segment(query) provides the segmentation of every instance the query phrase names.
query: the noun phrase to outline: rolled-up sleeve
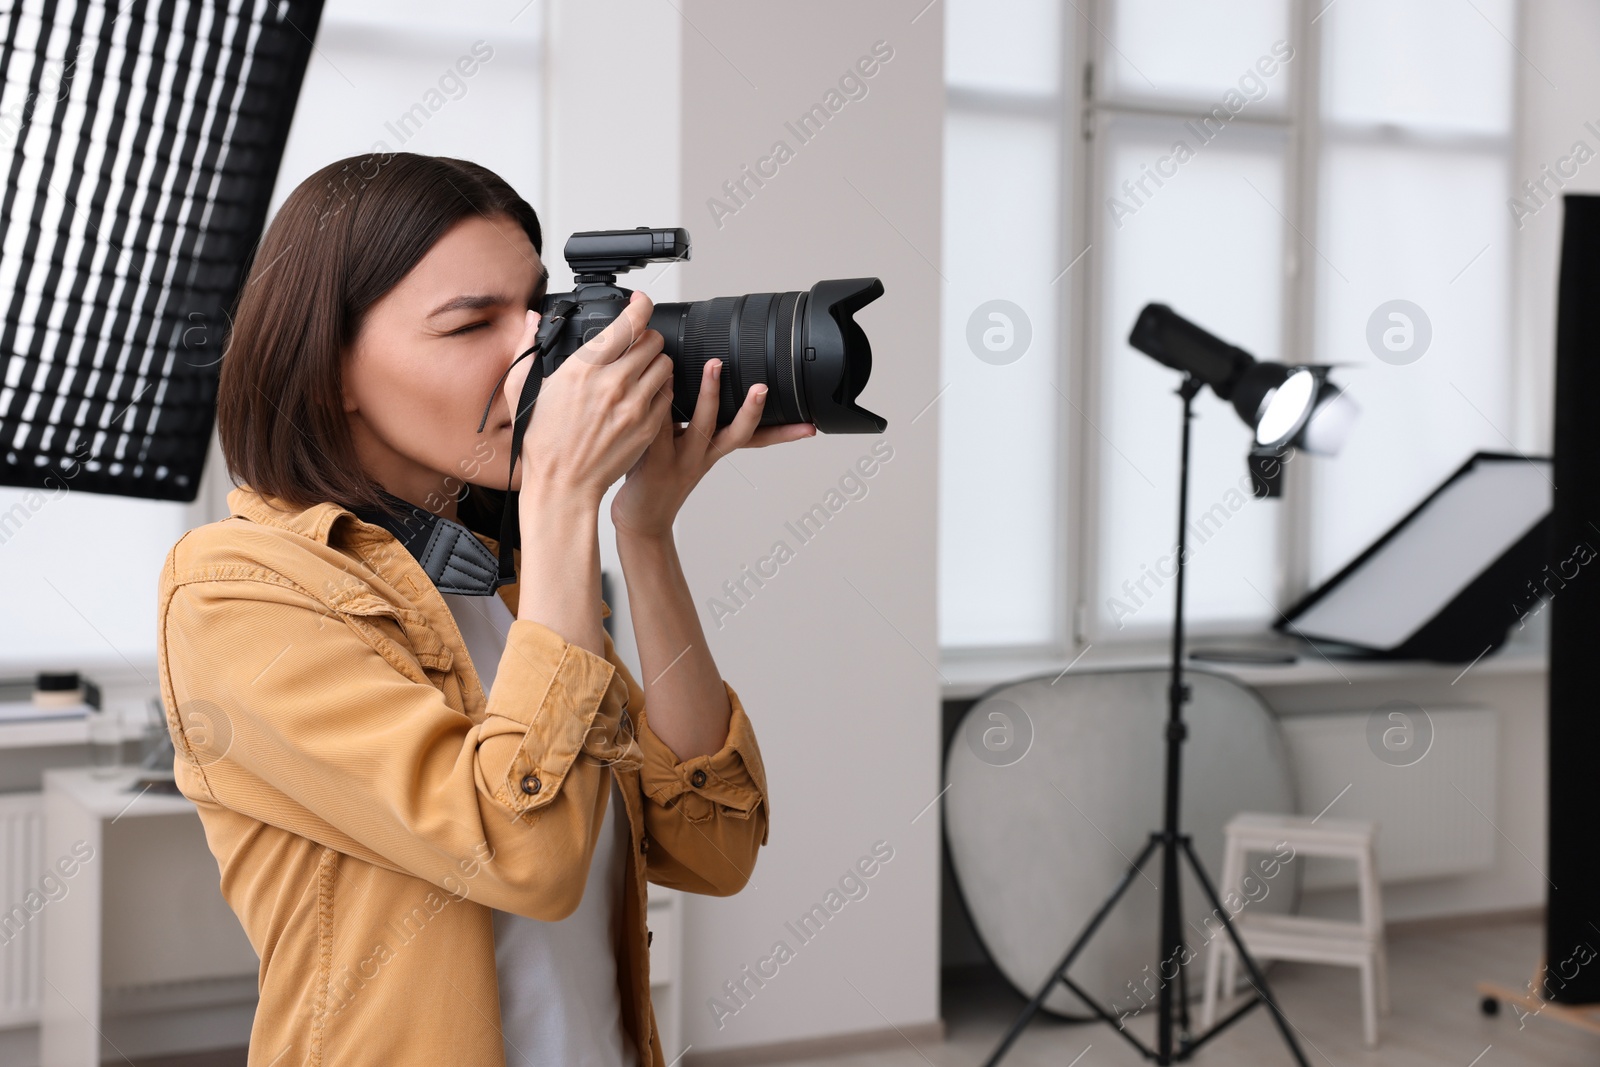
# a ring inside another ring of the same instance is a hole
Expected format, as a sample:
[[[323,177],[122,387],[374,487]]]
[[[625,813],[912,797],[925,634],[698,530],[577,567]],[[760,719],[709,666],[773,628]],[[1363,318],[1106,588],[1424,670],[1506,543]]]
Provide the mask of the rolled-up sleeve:
[[[468,717],[450,706],[405,641],[395,608],[371,598],[332,612],[292,583],[256,578],[177,582],[169,569],[162,578],[158,660],[169,725],[178,753],[178,785],[197,803],[215,803],[391,870],[408,873],[487,906],[549,921],[569,915],[580,901],[598,832],[604,762],[614,754],[627,691],[613,664],[530,619],[513,621],[484,714]]]
[[[641,756],[640,783],[643,800],[647,879],[656,884],[695,893],[723,896],[737,892],[748,882],[759,851],[768,837],[768,797],[765,771],[753,727],[735,690],[723,682],[731,710],[726,739],[717,751],[682,760],[651,729],[642,689],[618,660],[608,637],[607,653],[624,676]]]

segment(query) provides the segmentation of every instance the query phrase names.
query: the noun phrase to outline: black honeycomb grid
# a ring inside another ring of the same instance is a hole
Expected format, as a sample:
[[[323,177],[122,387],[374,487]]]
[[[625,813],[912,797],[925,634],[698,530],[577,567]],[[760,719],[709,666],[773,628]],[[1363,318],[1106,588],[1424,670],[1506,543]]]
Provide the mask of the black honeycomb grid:
[[[29,0],[0,5],[0,409],[0,485],[75,490],[184,502],[195,500],[213,426],[221,352],[235,298],[259,239],[323,6],[322,0],[119,0],[109,3]]]

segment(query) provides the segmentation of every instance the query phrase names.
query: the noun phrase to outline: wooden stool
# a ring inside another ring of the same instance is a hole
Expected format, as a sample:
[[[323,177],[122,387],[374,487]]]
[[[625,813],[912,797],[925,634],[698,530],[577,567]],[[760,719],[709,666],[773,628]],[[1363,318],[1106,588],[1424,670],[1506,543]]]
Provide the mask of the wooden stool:
[[[1286,841],[1295,857],[1320,856],[1355,860],[1358,870],[1359,921],[1347,922],[1253,912],[1247,903],[1232,919],[1248,951],[1256,960],[1281,959],[1358,967],[1361,973],[1364,1034],[1367,1046],[1377,1046],[1377,1014],[1390,1012],[1382,912],[1375,860],[1376,825],[1371,822],[1242,812],[1227,823],[1225,856],[1219,890],[1226,903],[1230,892],[1240,893],[1249,852],[1274,852]],[[1233,995],[1238,955],[1225,932],[1213,937],[1204,982],[1202,1025],[1209,1027],[1214,1019],[1219,995]]]

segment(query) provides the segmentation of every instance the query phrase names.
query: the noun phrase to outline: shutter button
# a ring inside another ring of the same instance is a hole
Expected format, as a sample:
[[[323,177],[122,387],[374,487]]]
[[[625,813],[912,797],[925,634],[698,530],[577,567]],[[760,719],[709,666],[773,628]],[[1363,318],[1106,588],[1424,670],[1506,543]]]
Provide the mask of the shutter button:
[[[534,795],[538,793],[541,787],[539,779],[533,774],[526,774],[521,781],[521,788],[523,792],[529,795]]]
[[[704,786],[706,779],[706,773],[702,770],[696,770],[691,776],[691,782],[693,786],[698,787]]]

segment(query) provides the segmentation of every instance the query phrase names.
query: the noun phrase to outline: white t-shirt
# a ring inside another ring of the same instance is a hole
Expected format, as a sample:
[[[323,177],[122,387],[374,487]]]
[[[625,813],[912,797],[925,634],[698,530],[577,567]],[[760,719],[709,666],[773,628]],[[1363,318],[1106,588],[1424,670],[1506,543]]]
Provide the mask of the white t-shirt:
[[[608,769],[601,771],[611,779],[610,796],[581,901],[575,912],[561,921],[545,922],[496,909],[492,911],[505,1058],[508,1067],[638,1067],[635,1044],[623,1026],[616,958],[628,836],[619,787]],[[486,693],[490,691],[513,617],[499,595],[478,596],[444,593]]]

